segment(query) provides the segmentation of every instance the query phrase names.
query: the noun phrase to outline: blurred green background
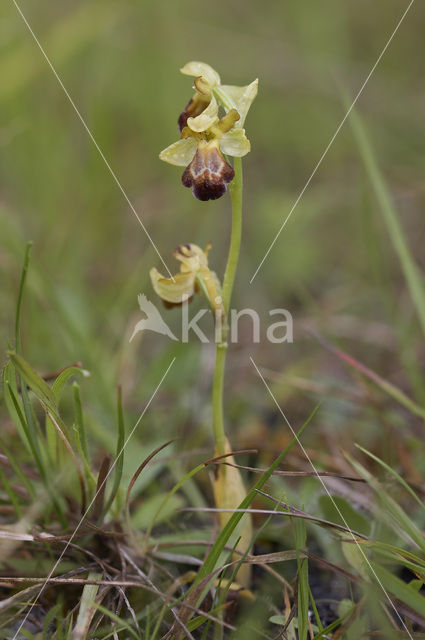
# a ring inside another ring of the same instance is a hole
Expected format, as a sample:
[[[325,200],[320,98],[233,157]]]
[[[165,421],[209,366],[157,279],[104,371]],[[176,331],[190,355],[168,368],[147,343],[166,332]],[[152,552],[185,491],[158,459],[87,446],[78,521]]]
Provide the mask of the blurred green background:
[[[198,59],[212,64],[227,84],[247,84],[258,76],[261,88],[245,124],[253,149],[244,161],[245,197],[243,248],[234,297],[234,308],[252,307],[263,312],[276,307],[288,308],[294,316],[295,340],[293,345],[252,344],[248,322],[229,354],[226,412],[235,445],[258,439],[263,424],[272,426],[278,442],[289,434],[249,360],[250,355],[262,366],[291,422],[303,421],[319,400],[324,402],[315,430],[327,445],[350,447],[354,437],[367,447],[387,429],[399,429],[404,415],[388,410],[383,400],[307,333],[314,329],[420,400],[425,394],[417,372],[425,356],[409,295],[348,122],[345,124],[252,285],[248,282],[345,114],[343,91],[354,98],[408,4],[389,0],[346,2],[337,0],[213,2],[92,1],[65,3],[21,0],[21,8],[170,269],[177,267],[170,253],[181,242],[212,243],[211,264],[222,275],[230,230],[229,197],[210,203],[197,202],[180,184],[181,170],[158,161],[158,152],[177,138],[176,119],[192,93],[191,80],[177,71],[187,60]],[[11,0],[0,7],[0,180],[0,333],[3,346],[12,338],[18,282],[26,241],[34,240],[23,321],[24,355],[43,375],[80,360],[93,375],[81,388],[95,434],[108,445],[115,441],[115,386],[122,383],[126,408],[133,424],[175,354],[177,360],[141,427],[142,441],[180,436],[193,446],[209,446],[209,391],[214,355],[212,345],[170,343],[166,337],[148,334],[127,342],[138,318],[137,294],[143,292],[156,303],[147,272],[153,266],[164,268]],[[424,4],[413,6],[357,104],[416,260],[424,267],[424,223]],[[172,328],[179,334],[179,311],[163,311]]]

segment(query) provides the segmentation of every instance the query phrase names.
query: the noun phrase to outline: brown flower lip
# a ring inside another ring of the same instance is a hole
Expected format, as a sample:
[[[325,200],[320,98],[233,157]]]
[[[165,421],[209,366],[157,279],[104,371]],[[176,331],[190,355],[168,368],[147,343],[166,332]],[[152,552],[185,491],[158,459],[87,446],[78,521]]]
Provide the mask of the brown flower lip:
[[[198,199],[202,201],[215,200],[221,197],[226,191],[226,185],[234,178],[234,170],[225,160],[216,143],[212,142],[198,147],[195,156],[182,175],[182,183],[185,187],[192,188],[193,195]]]

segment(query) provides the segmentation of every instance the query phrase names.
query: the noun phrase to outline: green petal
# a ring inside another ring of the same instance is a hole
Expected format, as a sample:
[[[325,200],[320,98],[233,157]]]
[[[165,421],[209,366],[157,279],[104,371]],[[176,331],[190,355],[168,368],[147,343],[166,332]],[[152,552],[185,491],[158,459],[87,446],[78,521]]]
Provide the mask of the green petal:
[[[196,281],[202,293],[208,300],[212,309],[218,309],[222,308],[222,296],[221,285],[215,272],[211,271],[208,267],[202,267],[196,275]]]
[[[234,104],[241,118],[237,126],[243,126],[246,117],[249,109],[258,92],[258,78],[249,85],[240,87],[239,86],[221,85],[220,90],[229,96]]]
[[[220,148],[223,153],[235,157],[243,157],[250,151],[251,145],[245,134],[245,129],[238,128],[237,124],[232,130],[225,134],[223,136],[220,141]]]
[[[201,114],[195,117],[189,117],[187,120],[187,125],[192,131],[197,132],[203,132],[205,131],[218,121],[218,105],[216,99],[212,97],[211,101]]]
[[[196,151],[197,143],[195,139],[191,137],[181,139],[164,149],[159,155],[160,159],[171,164],[179,166],[187,166],[192,160]]]
[[[180,70],[183,74],[196,77],[202,76],[211,88],[215,86],[220,84],[220,77],[218,73],[209,65],[205,63],[197,61],[191,61],[182,67]]]
[[[154,290],[158,295],[160,297],[167,302],[174,304],[180,304],[186,299],[190,298],[194,293],[194,282],[195,280],[193,272],[179,273],[174,276],[174,279],[170,278],[164,278],[154,267],[150,271],[150,276]]]

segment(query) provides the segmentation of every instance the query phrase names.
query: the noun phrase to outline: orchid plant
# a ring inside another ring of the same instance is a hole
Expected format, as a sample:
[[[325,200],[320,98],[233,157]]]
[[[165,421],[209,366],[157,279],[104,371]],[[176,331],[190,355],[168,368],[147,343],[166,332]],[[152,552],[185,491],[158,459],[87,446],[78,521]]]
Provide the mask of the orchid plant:
[[[181,68],[182,73],[195,78],[193,88],[195,92],[178,118],[180,138],[161,152],[159,158],[171,164],[185,167],[181,180],[183,185],[192,189],[193,195],[201,201],[214,200],[223,196],[229,187],[232,206],[232,227],[229,252],[222,285],[216,274],[209,266],[210,244],[203,250],[195,244],[181,245],[173,255],[181,264],[179,273],[170,278],[163,277],[154,267],[150,272],[153,288],[168,306],[183,304],[198,292],[205,296],[214,315],[216,328],[216,355],[214,376],[212,388],[212,417],[216,456],[227,456],[232,450],[225,433],[223,413],[223,392],[227,344],[229,308],[240,251],[242,220],[242,159],[250,150],[250,143],[245,133],[244,124],[250,107],[258,92],[258,79],[246,86],[223,85],[218,73],[206,63],[193,61]],[[245,496],[245,491],[239,471],[231,466],[220,465],[214,487],[216,506],[224,510],[219,514],[222,527],[232,515],[224,509],[236,509]],[[247,515],[242,519],[243,525],[239,531],[239,549],[245,552],[251,540],[252,532],[250,519]],[[249,571],[247,565],[238,572],[238,580],[242,583],[249,583]],[[228,157],[234,158],[232,167]]]

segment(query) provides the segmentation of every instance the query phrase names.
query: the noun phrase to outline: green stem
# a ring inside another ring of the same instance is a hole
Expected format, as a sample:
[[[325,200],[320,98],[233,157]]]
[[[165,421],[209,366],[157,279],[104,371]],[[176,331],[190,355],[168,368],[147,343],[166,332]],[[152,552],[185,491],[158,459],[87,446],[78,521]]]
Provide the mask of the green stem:
[[[242,193],[243,187],[242,164],[241,158],[236,157],[234,160],[234,167],[235,175],[230,187],[230,192],[232,204],[232,227],[230,247],[223,283],[223,303],[226,315],[228,315],[235,276],[239,258],[242,230]]]
[[[212,395],[213,427],[217,455],[223,455],[225,451],[225,435],[223,413],[223,392],[227,346],[228,324],[228,317],[232,292],[239,258],[242,227],[242,193],[243,183],[241,158],[234,158],[234,165],[235,176],[230,186],[230,192],[232,204],[232,228],[230,246],[223,284],[222,293],[224,312],[222,340],[216,344],[216,356]]]
[[[216,345],[216,355],[214,377],[213,382],[212,399],[213,429],[217,455],[223,455],[225,452],[225,435],[223,415],[223,388],[225,367],[227,347],[223,342]]]

